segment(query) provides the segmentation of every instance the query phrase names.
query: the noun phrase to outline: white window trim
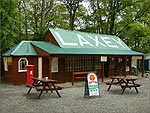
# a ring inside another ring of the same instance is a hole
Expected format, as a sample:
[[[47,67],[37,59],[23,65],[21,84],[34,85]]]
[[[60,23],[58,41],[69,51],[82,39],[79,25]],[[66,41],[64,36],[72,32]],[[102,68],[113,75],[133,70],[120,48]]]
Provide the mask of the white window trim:
[[[22,60],[26,60],[27,63],[25,64],[28,65],[28,61],[27,58],[20,58],[18,62],[18,72],[26,72],[28,70],[24,69],[26,70],[21,70],[20,67],[20,61]]]

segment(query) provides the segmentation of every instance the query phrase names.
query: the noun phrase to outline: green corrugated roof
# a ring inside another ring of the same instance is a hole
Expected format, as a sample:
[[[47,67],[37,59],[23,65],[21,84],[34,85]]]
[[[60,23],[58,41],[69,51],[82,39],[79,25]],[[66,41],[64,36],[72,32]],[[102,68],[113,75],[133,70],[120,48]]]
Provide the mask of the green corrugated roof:
[[[31,43],[35,46],[50,54],[66,54],[70,52],[66,52],[68,51],[63,48],[61,48],[49,42],[39,41],[32,41]]]
[[[90,48],[105,49],[105,50],[109,49],[126,50],[130,50],[130,49],[119,37],[111,35],[98,34],[92,33],[88,33],[76,31],[63,30],[59,29],[52,29],[50,28],[49,30],[52,34],[58,43],[61,48]]]
[[[36,42],[38,41],[35,41],[31,42],[33,45],[41,49],[50,54],[88,54],[92,55],[90,54],[100,55],[98,54],[103,55],[141,55],[143,54],[134,51],[128,50],[124,50],[108,49],[109,50],[94,48],[96,49],[90,48],[61,48],[51,43],[42,41]]]
[[[49,42],[41,41],[23,41],[18,44],[2,55],[5,56],[33,56],[37,55],[32,45],[36,46],[37,47],[50,54],[77,54],[104,55],[144,55],[141,53],[139,53],[131,50],[120,38],[116,36],[106,35],[97,34],[85,33],[81,32],[64,30],[56,29],[49,29],[49,32],[51,32],[53,36],[56,40],[58,42],[59,46],[57,46]]]
[[[30,42],[32,41],[21,41],[21,42],[13,47],[5,53],[4,52],[3,56],[33,56],[37,55]]]
[[[144,54],[134,51],[132,51],[120,38],[116,36],[100,34],[90,33],[81,32],[77,31],[73,31],[58,29],[53,29],[49,28],[49,30],[52,34],[53,36],[56,40],[61,48],[63,48],[62,53],[73,54],[92,54],[115,55],[142,55]]]

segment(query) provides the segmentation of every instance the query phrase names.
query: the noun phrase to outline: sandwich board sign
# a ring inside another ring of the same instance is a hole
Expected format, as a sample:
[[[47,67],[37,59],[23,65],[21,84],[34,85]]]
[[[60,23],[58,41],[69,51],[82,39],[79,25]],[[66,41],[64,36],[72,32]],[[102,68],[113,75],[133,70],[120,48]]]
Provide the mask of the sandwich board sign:
[[[85,84],[85,88],[84,97],[91,96],[100,96],[100,92],[99,87],[98,79],[96,74],[92,72],[90,72],[86,75]]]

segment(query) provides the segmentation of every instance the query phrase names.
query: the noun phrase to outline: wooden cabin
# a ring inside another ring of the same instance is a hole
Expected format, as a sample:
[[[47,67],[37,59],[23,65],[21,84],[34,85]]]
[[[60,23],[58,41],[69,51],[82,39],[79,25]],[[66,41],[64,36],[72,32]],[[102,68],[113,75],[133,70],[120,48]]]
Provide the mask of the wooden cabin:
[[[78,79],[84,78],[86,74],[90,71],[97,73],[98,77],[103,79],[102,81],[107,77],[118,75],[125,75],[130,74],[132,58],[134,56],[142,56],[143,65],[144,60],[143,54],[132,50],[117,36],[98,34],[81,32],[77,31],[73,31],[57,29],[49,29],[46,33],[43,41],[23,41],[18,44],[3,54],[4,68],[4,79],[10,83],[15,84],[26,84],[26,65],[34,65],[34,77],[44,77],[48,76],[49,78],[56,79],[59,83],[72,82],[74,85],[74,81],[78,81]],[[142,73],[144,70],[144,66],[142,66]]]

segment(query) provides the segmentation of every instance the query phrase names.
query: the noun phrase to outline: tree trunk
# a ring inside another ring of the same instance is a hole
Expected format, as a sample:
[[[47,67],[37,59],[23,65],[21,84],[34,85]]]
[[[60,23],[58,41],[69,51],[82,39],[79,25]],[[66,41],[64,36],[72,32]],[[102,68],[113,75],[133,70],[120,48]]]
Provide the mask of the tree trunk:
[[[65,3],[66,6],[68,10],[70,16],[69,23],[70,30],[74,30],[74,25],[76,12],[78,7],[79,7],[79,2],[81,1],[75,0],[66,0]]]
[[[115,21],[115,17],[117,13],[117,11],[119,8],[120,7],[119,2],[118,0],[110,0],[110,18],[109,29],[109,33],[110,35],[113,34],[113,30]]]
[[[41,10],[42,8],[41,17],[41,27],[43,27],[45,22],[45,0],[42,0],[42,6]]]

